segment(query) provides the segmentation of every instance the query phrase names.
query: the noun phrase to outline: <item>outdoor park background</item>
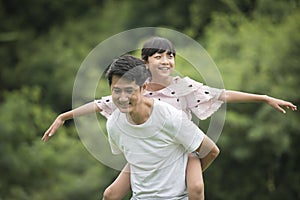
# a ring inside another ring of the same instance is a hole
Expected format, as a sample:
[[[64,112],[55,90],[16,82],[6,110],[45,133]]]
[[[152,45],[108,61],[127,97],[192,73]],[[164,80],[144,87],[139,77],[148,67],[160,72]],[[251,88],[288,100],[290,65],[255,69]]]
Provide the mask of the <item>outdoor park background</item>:
[[[107,167],[91,156],[81,143],[72,120],[67,123],[48,143],[43,143],[40,138],[58,114],[72,108],[72,90],[76,73],[87,54],[100,42],[120,32],[137,27],[164,27],[184,33],[199,42],[208,52],[218,67],[222,75],[226,89],[230,89],[264,94],[288,100],[299,106],[300,102],[299,86],[300,82],[300,7],[299,0],[174,0],[153,0],[149,1],[131,0],[72,0],[0,0],[0,76],[0,200],[90,200],[99,199],[103,191],[117,176],[118,172]],[[300,199],[300,118],[299,111],[295,112],[288,111],[285,115],[262,103],[228,104],[225,125],[218,143],[221,153],[215,162],[204,174],[206,200],[293,200]],[[178,62],[175,68],[179,71],[184,68]]]

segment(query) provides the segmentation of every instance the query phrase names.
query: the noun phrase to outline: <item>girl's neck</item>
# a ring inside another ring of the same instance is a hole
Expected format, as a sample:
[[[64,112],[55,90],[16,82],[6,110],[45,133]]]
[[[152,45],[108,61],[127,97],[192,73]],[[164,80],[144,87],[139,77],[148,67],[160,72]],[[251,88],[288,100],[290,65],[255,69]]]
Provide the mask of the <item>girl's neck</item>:
[[[169,86],[170,85],[171,85],[173,78],[174,77],[170,76],[169,77],[161,79],[154,79],[152,78],[150,82],[145,86],[147,86],[146,89],[150,91],[157,91],[165,88]]]

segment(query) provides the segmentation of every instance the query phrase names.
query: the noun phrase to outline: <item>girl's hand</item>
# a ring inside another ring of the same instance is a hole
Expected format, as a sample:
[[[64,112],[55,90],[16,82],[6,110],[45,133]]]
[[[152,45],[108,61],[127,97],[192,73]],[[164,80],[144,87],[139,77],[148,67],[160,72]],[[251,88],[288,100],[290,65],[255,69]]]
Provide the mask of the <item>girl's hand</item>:
[[[297,106],[294,105],[290,102],[285,101],[280,99],[272,98],[274,97],[270,97],[267,99],[267,103],[271,106],[278,110],[282,113],[284,114],[287,112],[281,107],[284,107],[288,109],[292,109],[290,110],[295,111],[297,110]]]
[[[61,116],[58,116],[52,124],[44,134],[43,138],[42,136],[42,141],[46,142],[47,141],[48,141],[50,137],[54,135],[57,130],[62,126],[63,126],[64,122],[65,121],[61,119]]]

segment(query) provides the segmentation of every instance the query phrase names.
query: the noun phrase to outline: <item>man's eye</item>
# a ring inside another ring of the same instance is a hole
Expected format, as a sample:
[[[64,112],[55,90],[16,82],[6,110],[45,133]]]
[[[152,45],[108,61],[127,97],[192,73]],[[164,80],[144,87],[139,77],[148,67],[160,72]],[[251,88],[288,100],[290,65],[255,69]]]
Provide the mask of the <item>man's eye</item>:
[[[113,89],[113,92],[118,94],[122,92],[121,91],[120,89]]]
[[[131,94],[135,91],[132,89],[126,89],[125,92],[129,94]]]

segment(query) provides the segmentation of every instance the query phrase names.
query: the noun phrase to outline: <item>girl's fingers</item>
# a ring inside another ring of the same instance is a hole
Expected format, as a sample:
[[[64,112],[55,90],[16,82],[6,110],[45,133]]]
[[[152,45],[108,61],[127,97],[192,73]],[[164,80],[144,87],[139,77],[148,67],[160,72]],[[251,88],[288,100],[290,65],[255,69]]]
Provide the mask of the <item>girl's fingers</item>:
[[[282,113],[285,114],[286,112],[281,106],[277,104],[275,107],[277,109]]]
[[[284,114],[286,114],[286,111],[280,107],[279,111],[280,109],[280,113],[281,112]]]
[[[51,127],[44,133],[44,137],[43,135],[42,139],[45,143],[49,138],[51,135],[52,137],[52,132],[51,134],[52,130],[52,127]]]
[[[292,104],[290,105],[286,105],[286,108],[293,110],[291,111],[296,111],[297,110],[297,106],[296,106]]]

